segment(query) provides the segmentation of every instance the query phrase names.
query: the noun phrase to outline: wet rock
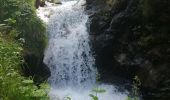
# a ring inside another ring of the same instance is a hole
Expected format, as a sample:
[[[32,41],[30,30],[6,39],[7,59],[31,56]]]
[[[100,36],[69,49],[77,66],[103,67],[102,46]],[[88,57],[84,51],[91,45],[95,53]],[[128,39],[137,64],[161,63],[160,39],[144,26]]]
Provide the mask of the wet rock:
[[[57,4],[62,4],[60,0],[48,0],[49,2]]]
[[[41,0],[40,7],[44,7],[46,5],[45,0]]]
[[[40,0],[36,0],[35,2],[35,6],[37,10],[38,9],[41,3],[41,1]]]
[[[170,34],[169,36],[170,29],[167,27],[170,27],[169,20],[170,22],[170,2],[167,0],[162,1],[160,0],[112,0],[87,0],[87,12],[90,8],[94,12],[91,16],[90,33],[92,44],[93,50],[95,51],[96,63],[100,74],[103,81],[107,80],[111,81],[115,79],[112,76],[122,77],[126,79],[133,79],[134,75],[138,75],[141,80],[142,84],[142,90],[143,96],[145,100],[166,100],[170,99],[169,93],[170,87],[170,70],[168,67],[170,64],[169,60],[170,58],[170,54],[169,50],[170,46]]]
[[[47,4],[45,4],[45,0],[36,0],[35,2],[35,6],[37,10],[39,7],[39,6],[43,7]]]

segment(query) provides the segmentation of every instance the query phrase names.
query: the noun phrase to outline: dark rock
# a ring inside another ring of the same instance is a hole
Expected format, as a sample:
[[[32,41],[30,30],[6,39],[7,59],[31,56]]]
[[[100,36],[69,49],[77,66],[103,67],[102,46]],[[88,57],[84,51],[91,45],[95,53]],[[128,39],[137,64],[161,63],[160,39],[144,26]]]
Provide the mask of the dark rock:
[[[43,7],[47,4],[45,4],[45,0],[36,0],[35,3],[36,10],[37,9],[40,7],[38,6]]]
[[[90,33],[92,44],[93,50],[95,51],[96,59],[96,64],[101,75],[101,79],[104,81],[113,81],[115,76],[120,77],[131,80],[135,76],[133,75],[138,75],[142,83],[142,93],[145,100],[170,100],[170,68],[167,67],[170,65],[170,28],[169,30],[170,24],[170,2],[167,0],[161,1],[163,0],[101,0],[87,0],[87,13],[91,9],[92,11],[90,19],[91,20],[90,29]]]
[[[43,57],[39,57],[34,54],[26,54],[24,57],[24,61],[25,61],[22,68],[24,75],[28,76],[26,77],[32,76],[34,80],[36,83],[40,83],[46,80],[47,80],[50,75],[50,72],[49,68],[45,65],[43,61]]]
[[[41,3],[41,1],[40,0],[36,0],[35,2],[35,6],[37,10],[38,9]]]
[[[46,4],[45,5],[45,0],[42,0],[40,3],[40,7],[44,7]]]

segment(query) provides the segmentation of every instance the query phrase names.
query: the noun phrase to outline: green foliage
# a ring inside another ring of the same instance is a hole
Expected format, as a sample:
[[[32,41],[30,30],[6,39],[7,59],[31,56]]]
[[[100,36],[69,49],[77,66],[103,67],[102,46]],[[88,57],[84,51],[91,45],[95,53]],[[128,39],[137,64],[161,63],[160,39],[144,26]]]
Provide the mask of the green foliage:
[[[48,86],[46,83],[36,86],[31,78],[26,78],[22,76],[21,67],[24,61],[22,55],[23,57],[23,53],[30,52],[38,56],[42,55],[46,44],[46,40],[45,27],[43,23],[41,21],[36,15],[34,5],[34,0],[0,0],[0,100],[48,100],[47,92]]]
[[[138,76],[136,76],[132,79],[134,80],[133,83],[132,89],[131,96],[128,96],[126,100],[141,100],[139,99],[140,93],[139,95],[140,91],[139,93],[140,89],[139,91],[141,84],[141,82]]]
[[[102,93],[106,92],[106,90],[99,88],[94,88],[92,91],[96,93]]]
[[[64,97],[64,100],[72,100],[71,97]]]
[[[99,100],[98,96],[96,95],[99,93],[103,93],[107,91],[98,87],[95,88],[91,91],[95,93],[95,95],[93,94],[88,95],[93,99],[91,100]]]
[[[7,100],[48,100],[47,91],[47,86],[45,83],[41,85],[40,85],[39,89],[37,86],[35,86],[32,79],[27,79],[20,75],[20,66],[22,63],[23,62],[21,54],[22,48],[20,44],[13,40],[4,36],[0,36],[0,99]]]
[[[99,100],[98,96],[97,95],[98,93],[102,93],[106,92],[106,90],[99,88],[97,84],[97,87],[93,88],[92,91],[94,94],[89,94],[89,95],[92,99],[93,100]],[[98,73],[96,73],[96,82],[99,83],[100,81],[100,74]]]
[[[99,83],[100,81],[100,74],[98,73],[96,73],[96,82]]]
[[[3,30],[3,34],[7,34],[11,33],[11,31],[15,30],[17,34],[13,34],[11,35],[15,38],[22,38],[26,41],[24,43],[24,48],[25,52],[30,52],[30,51],[38,56],[40,56],[43,52],[45,48],[47,40],[46,40],[47,38],[45,30],[45,26],[42,22],[36,15],[34,4],[34,0],[0,0],[0,12],[1,14],[0,18],[0,22],[1,26],[5,27],[5,30],[0,28],[1,33]]]
[[[139,91],[141,84],[140,80],[138,76],[135,76],[134,79],[133,84],[132,93],[135,97],[139,97],[140,94],[139,93],[140,89]]]
[[[88,95],[93,99],[91,100],[99,100],[98,97],[92,94]]]

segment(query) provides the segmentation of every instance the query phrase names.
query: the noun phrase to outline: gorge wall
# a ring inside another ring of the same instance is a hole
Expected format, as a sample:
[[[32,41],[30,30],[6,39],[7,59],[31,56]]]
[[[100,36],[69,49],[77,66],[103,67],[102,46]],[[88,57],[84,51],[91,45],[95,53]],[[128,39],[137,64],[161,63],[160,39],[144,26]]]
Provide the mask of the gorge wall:
[[[170,99],[170,68],[168,67],[170,64],[170,33],[169,35],[170,29],[170,2],[167,0],[87,0],[87,11],[91,16],[90,30],[90,35],[92,43],[92,46],[95,52],[96,62],[99,72],[101,76],[101,80],[106,81],[111,81],[115,79],[113,76],[119,77],[127,79],[132,79],[136,75],[139,77],[142,83],[141,90],[142,90],[142,94],[145,100],[166,100]]]

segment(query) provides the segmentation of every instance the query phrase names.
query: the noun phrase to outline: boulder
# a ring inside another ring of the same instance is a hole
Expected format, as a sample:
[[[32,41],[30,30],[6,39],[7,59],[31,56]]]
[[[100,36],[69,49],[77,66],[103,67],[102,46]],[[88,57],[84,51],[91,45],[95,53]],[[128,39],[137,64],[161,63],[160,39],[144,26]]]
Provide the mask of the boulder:
[[[25,54],[24,55],[24,63],[22,67],[23,72],[25,76],[30,77],[28,76],[32,76],[34,81],[37,83],[40,83],[46,81],[50,75],[50,71],[49,69],[43,61],[43,57],[44,56],[40,57],[32,53],[27,54],[29,53]]]

